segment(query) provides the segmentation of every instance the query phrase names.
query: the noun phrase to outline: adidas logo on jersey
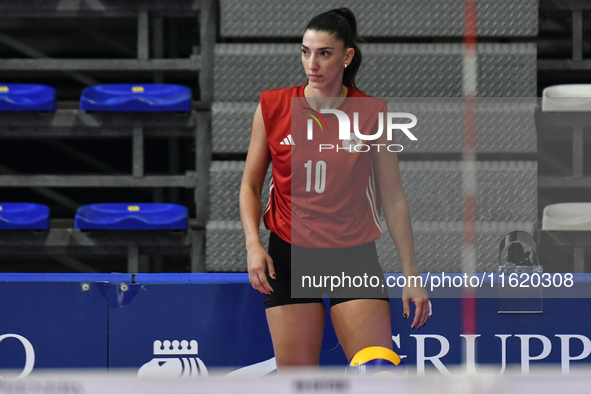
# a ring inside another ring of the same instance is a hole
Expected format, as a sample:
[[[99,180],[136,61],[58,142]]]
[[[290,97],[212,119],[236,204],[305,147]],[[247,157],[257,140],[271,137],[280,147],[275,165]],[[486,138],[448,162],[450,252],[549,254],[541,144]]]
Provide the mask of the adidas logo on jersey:
[[[295,143],[293,139],[291,134],[288,135],[288,136],[284,138],[282,142],[280,142],[280,145],[295,145]]]

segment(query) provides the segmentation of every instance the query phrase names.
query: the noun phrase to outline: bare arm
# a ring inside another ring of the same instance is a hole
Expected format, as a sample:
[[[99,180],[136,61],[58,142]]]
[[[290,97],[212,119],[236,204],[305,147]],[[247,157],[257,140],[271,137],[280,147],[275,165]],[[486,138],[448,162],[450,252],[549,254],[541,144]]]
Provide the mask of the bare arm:
[[[408,203],[401,182],[397,153],[389,152],[383,147],[394,142],[387,140],[384,134],[377,142],[384,145],[379,152],[374,151],[373,160],[374,169],[377,177],[382,205],[389,231],[401,258],[402,270],[408,284],[408,278],[419,274],[414,252],[414,244]],[[424,326],[429,313],[429,301],[427,292],[421,287],[411,287],[407,286],[403,292],[403,310],[404,316],[410,316],[410,302],[414,302],[416,307],[415,316],[410,328]]]
[[[269,294],[272,290],[265,276],[265,267],[271,276],[275,276],[272,260],[263,246],[259,234],[259,225],[262,212],[261,192],[267,170],[271,161],[271,157],[266,136],[260,103],[254,115],[251,139],[250,143],[240,190],[240,214],[246,240],[247,258],[249,279],[254,289],[262,293]]]

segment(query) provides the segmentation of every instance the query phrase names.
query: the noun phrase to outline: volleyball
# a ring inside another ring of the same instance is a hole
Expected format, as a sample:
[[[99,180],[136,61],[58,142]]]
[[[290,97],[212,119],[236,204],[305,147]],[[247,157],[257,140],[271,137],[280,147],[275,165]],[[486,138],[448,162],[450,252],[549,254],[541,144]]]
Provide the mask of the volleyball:
[[[393,351],[387,348],[378,346],[371,346],[363,349],[356,353],[347,367],[346,374],[351,375],[370,375],[390,373],[394,373],[403,363],[401,358]]]

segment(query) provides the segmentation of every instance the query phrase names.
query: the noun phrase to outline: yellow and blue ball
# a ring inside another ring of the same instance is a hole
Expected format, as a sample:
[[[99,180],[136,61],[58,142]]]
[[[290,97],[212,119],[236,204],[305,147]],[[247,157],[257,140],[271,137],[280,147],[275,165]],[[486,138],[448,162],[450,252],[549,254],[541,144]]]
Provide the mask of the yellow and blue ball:
[[[403,365],[402,359],[393,351],[387,348],[378,346],[371,346],[363,349],[356,353],[347,367],[346,372],[347,375],[370,375],[394,373]]]

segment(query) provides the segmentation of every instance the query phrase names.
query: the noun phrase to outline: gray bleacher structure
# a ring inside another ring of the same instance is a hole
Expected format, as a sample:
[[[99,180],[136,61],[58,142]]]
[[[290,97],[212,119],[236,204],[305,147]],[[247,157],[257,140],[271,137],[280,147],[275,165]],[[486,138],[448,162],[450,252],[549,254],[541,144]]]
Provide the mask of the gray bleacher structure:
[[[423,0],[419,1],[401,0],[352,0],[345,2],[334,0],[318,2],[280,1],[270,0],[220,0],[221,21],[220,30],[222,37],[301,37],[306,24],[313,16],[330,9],[346,6],[354,12],[358,21],[358,29],[361,37],[462,37],[464,28],[464,2],[459,0]],[[538,32],[538,0],[478,0],[477,5],[478,22],[477,27],[477,35],[485,37],[529,37],[536,36]]]
[[[227,272],[244,272],[246,267],[246,254],[245,243],[239,211],[239,192],[244,166],[244,161],[213,161],[210,170],[210,178],[211,202],[210,219],[207,225],[206,250],[206,262],[208,271]],[[262,203],[263,211],[268,201],[268,194],[271,177],[272,166],[269,167],[262,191]],[[268,244],[269,231],[265,230],[262,221],[260,227],[261,239],[264,245]]]
[[[538,128],[540,169],[538,191],[540,217],[546,206],[566,202],[590,202],[591,178],[589,171],[588,148],[589,139],[588,126],[589,122],[588,113],[558,112],[546,112],[539,108],[536,117]],[[541,13],[550,23],[558,21],[570,40],[566,41],[560,56],[552,52],[556,46],[540,43],[540,57],[538,65],[540,83],[539,92],[542,97],[542,90],[552,85],[565,84],[588,84],[591,65],[588,52],[585,48],[587,44],[586,33],[589,21],[588,14],[591,9],[591,3],[584,0],[540,0],[539,5]],[[589,256],[591,241],[588,231],[575,231],[557,232],[543,230],[541,225],[536,234],[540,256],[548,255],[550,261],[554,261],[556,272],[591,272]],[[565,150],[557,148],[565,145],[569,148]],[[558,36],[555,31],[551,36]],[[550,37],[546,31],[545,37]]]
[[[389,98],[391,108],[405,106],[418,114],[417,134],[420,140],[399,155],[402,179],[411,211],[418,267],[423,272],[461,272],[463,234],[462,211],[462,161],[464,109],[461,99],[463,88],[463,47],[461,41],[464,20],[463,1],[443,0],[419,2],[408,0],[354,0],[346,4],[357,15],[360,34],[369,42],[362,45],[363,63],[358,76],[358,84],[368,95]],[[499,242],[509,231],[522,230],[533,233],[537,220],[537,160],[537,138],[534,118],[537,83],[536,41],[538,17],[537,0],[511,1],[483,0],[478,2],[478,34],[487,38],[487,42],[477,44],[477,84],[476,153],[488,157],[477,162],[476,229],[477,272],[496,271]],[[212,107],[212,151],[214,155],[245,154],[248,149],[253,114],[261,91],[306,83],[306,78],[300,59],[299,45],[288,43],[259,43],[275,38],[299,39],[308,20],[316,14],[342,4],[338,2],[278,2],[270,0],[220,0],[220,32],[223,39],[239,38],[241,43],[220,43],[215,46],[214,99]],[[246,271],[246,256],[236,199],[240,185],[242,162],[213,161],[210,172],[213,204],[206,233],[206,270],[220,272]],[[399,258],[386,229],[376,244],[385,272],[401,272]],[[268,230],[261,229],[263,243],[268,237]],[[508,38],[519,38],[518,42],[506,42]]]
[[[5,20],[12,18],[64,18],[72,20],[79,18],[137,18],[137,58],[87,59],[55,59],[33,50],[25,44],[4,34],[0,36],[2,43],[32,58],[0,59],[0,71],[7,75],[26,72],[47,73],[63,72],[88,86],[97,82],[83,72],[100,72],[115,73],[129,71],[188,71],[194,74],[199,87],[200,102],[193,104],[193,109],[186,113],[87,113],[77,109],[77,103],[58,103],[56,112],[47,113],[3,113],[0,125],[0,137],[24,139],[45,138],[128,138],[132,140],[131,160],[132,174],[70,175],[48,174],[23,175],[4,171],[0,178],[0,187],[21,187],[32,188],[47,197],[60,201],[60,195],[51,189],[57,187],[80,188],[182,188],[194,190],[195,216],[189,220],[189,229],[185,231],[114,231],[82,231],[72,228],[72,224],[53,226],[48,232],[7,231],[0,234],[0,253],[11,255],[20,254],[53,256],[72,269],[93,272],[90,268],[75,259],[75,255],[125,255],[128,260],[128,272],[138,273],[143,256],[153,256],[183,254],[191,256],[191,271],[204,271],[204,229],[209,209],[209,169],[211,157],[211,103],[213,96],[213,52],[216,36],[218,3],[214,0],[189,0],[170,2],[155,0],[143,0],[131,2],[119,2],[107,0],[66,2],[0,2],[0,16]],[[195,141],[196,151],[194,169],[183,174],[146,175],[144,170],[147,159],[144,147],[144,136],[172,138],[190,138]],[[150,25],[152,21],[161,27],[164,16],[193,17],[199,21],[199,51],[188,58],[158,58],[162,50],[162,30]]]
[[[32,58],[0,59],[0,73],[64,73],[87,85],[96,83],[83,72],[184,71],[198,73],[199,101],[190,113],[170,115],[90,114],[62,105],[52,114],[1,116],[0,137],[19,138],[87,138],[118,137],[132,139],[132,173],[84,176],[0,174],[0,187],[29,187],[49,193],[52,187],[194,188],[196,213],[187,232],[141,234],[121,231],[118,235],[79,231],[71,228],[52,228],[49,232],[24,234],[4,233],[0,239],[0,253],[53,255],[69,266],[84,270],[72,257],[78,254],[126,254],[130,273],[141,270],[141,255],[186,253],[191,255],[191,272],[245,272],[246,256],[238,208],[238,192],[251,129],[252,119],[260,91],[305,83],[298,42],[307,21],[315,14],[343,4],[332,0],[322,2],[257,0],[140,0],[128,3],[110,0],[78,1],[0,2],[0,16],[20,18],[137,17],[137,52],[135,58],[101,59],[52,59],[1,33],[0,42]],[[456,272],[460,270],[462,237],[462,208],[461,159],[463,131],[463,58],[464,0],[353,0],[346,3],[357,15],[360,33],[367,41],[361,48],[365,57],[358,78],[359,87],[375,97],[390,97],[392,109],[406,106],[422,120],[417,126],[419,141],[406,146],[400,157],[402,178],[411,209],[419,270]],[[494,271],[500,239],[511,230],[534,231],[537,219],[537,164],[533,158],[538,150],[534,118],[535,103],[519,98],[536,96],[538,13],[538,0],[479,0],[477,32],[486,42],[477,44],[477,95],[488,100],[477,106],[476,151],[488,157],[477,163],[477,254],[479,271]],[[194,170],[180,175],[146,175],[143,139],[148,136],[195,138],[197,150]],[[181,59],[157,58],[162,49],[161,16],[191,16],[199,19],[199,46],[190,57]],[[386,230],[377,243],[383,266],[387,272],[401,272],[397,254]],[[268,190],[268,174],[263,193],[263,204]],[[267,242],[268,232],[261,227],[263,242]]]

